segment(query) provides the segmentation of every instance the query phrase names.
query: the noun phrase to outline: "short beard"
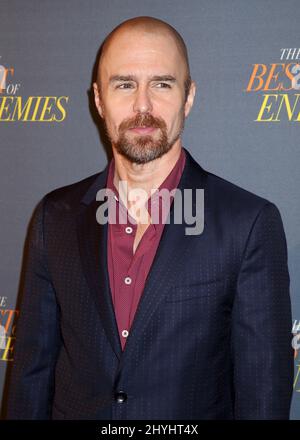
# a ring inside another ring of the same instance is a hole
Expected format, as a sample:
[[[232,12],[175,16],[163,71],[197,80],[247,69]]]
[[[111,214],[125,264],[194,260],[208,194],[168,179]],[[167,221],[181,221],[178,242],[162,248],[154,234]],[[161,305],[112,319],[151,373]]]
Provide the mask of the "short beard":
[[[169,151],[180,136],[184,128],[184,112],[182,108],[181,123],[177,133],[169,141],[167,134],[167,127],[165,122],[162,118],[154,117],[150,113],[143,114],[139,113],[135,118],[127,119],[122,122],[119,127],[119,136],[116,142],[113,142],[117,152],[126,158],[130,162],[138,164],[145,164],[161,157]],[[126,135],[126,131],[131,128],[135,128],[138,127],[154,127],[160,129],[160,137],[155,141],[151,135],[134,136],[134,139],[129,139]],[[110,136],[106,128],[109,138]]]

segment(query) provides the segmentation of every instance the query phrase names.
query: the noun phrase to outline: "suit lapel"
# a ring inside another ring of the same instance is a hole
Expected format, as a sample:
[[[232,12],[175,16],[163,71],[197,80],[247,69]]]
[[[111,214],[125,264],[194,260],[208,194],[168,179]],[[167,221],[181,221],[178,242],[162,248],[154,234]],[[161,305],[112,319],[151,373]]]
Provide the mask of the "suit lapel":
[[[83,208],[78,218],[77,227],[80,253],[84,272],[107,336],[116,355],[120,359],[119,370],[123,364],[145,329],[168,290],[163,286],[171,285],[172,281],[176,282],[176,274],[181,262],[193,242],[193,235],[186,235],[185,230],[188,225],[183,220],[183,224],[176,224],[173,217],[174,211],[174,204],[171,205],[168,221],[165,226],[155,257],[147,278],[144,290],[139,303],[126,343],[124,351],[122,352],[109,284],[107,260],[107,240],[108,224],[100,225],[96,220],[96,212],[100,204],[96,200],[96,194],[99,189],[106,186],[108,167],[101,173],[83,199]],[[192,189],[199,188],[204,188],[205,172],[193,159],[186,149],[186,164],[177,189],[181,190],[188,188]],[[195,205],[195,196],[193,200]]]
[[[84,273],[105,331],[108,339],[117,357],[120,357],[122,350],[114,311],[109,283],[107,260],[107,240],[108,224],[101,225],[96,221],[96,212],[101,203],[96,200],[96,194],[99,189],[105,188],[108,169],[108,167],[101,173],[82,201],[82,209],[77,220],[77,231],[80,255]]]

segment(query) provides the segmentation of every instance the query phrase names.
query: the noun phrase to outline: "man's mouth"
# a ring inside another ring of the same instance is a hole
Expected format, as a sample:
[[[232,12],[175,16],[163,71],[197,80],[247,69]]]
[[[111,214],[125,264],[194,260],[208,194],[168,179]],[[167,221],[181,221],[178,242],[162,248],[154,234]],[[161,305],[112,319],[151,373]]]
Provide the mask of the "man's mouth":
[[[131,128],[130,131],[131,131],[138,134],[148,134],[154,132],[156,129],[156,127],[134,127],[136,128]]]

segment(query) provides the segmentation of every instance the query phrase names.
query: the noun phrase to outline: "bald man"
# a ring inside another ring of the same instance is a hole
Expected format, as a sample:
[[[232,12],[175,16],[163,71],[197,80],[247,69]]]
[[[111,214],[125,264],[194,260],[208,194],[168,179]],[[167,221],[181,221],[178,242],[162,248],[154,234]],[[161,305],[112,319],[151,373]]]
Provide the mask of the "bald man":
[[[24,270],[25,276],[10,385],[7,417],[13,419],[175,420],[228,419],[288,419],[292,394],[293,372],[292,329],[286,242],[280,213],[273,203],[236,186],[203,169],[182,144],[181,136],[185,120],[193,105],[196,87],[191,78],[186,46],[178,32],[168,24],[152,17],[137,17],[121,24],[108,35],[100,50],[97,75],[93,84],[96,107],[111,142],[113,156],[105,170],[81,181],[46,194],[37,206],[29,232],[29,251]]]

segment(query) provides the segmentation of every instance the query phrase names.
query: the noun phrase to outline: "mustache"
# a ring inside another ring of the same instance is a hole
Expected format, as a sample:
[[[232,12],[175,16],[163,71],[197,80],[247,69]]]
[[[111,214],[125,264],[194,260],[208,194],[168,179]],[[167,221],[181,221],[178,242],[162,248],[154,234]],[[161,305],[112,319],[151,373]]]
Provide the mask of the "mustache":
[[[136,117],[132,118],[125,119],[120,125],[119,127],[119,131],[122,132],[129,129],[141,127],[151,127],[165,129],[166,125],[165,121],[161,118],[155,117],[148,113],[144,113],[146,114],[137,114]]]

